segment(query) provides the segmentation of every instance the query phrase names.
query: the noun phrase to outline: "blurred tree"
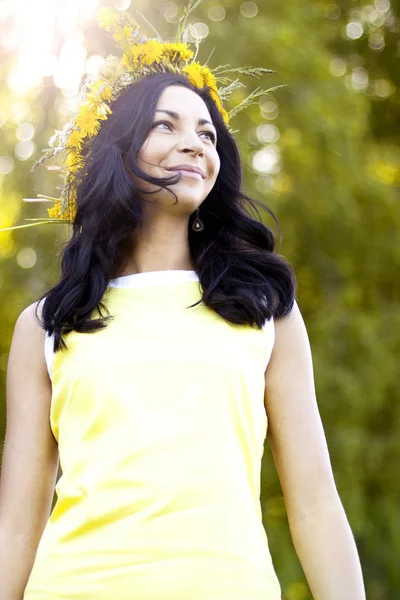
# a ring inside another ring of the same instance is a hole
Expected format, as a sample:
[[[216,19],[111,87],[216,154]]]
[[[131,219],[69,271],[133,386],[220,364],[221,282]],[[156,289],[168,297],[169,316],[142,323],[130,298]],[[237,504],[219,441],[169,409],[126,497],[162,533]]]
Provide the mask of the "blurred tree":
[[[400,581],[396,558],[400,542],[400,522],[397,516],[400,493],[397,471],[400,454],[396,437],[400,416],[396,371],[400,344],[400,283],[396,275],[400,266],[399,152],[398,45],[399,20],[396,5],[385,0],[364,4],[358,0],[334,2],[326,0],[308,6],[292,0],[262,3],[221,0],[220,4],[206,0],[197,9],[191,21],[209,25],[210,33],[202,43],[199,60],[204,62],[216,46],[209,65],[223,64],[264,66],[278,72],[260,83],[263,87],[287,84],[235,118],[233,124],[243,157],[245,192],[264,200],[276,213],[286,242],[277,248],[292,262],[299,281],[299,303],[308,331],[313,355],[316,390],[338,489],[360,551],[369,600],[397,600]],[[21,197],[35,197],[36,190],[53,196],[57,177],[30,169],[55,127],[60,127],[64,118],[56,101],[59,95],[50,77],[20,100],[6,86],[0,91],[2,151],[0,166],[6,172],[11,157],[15,167],[0,178],[0,228],[23,222],[23,218],[44,216],[46,205],[21,205]],[[1,292],[0,389],[5,390],[5,376],[12,331],[19,312],[58,279],[59,267],[53,258],[68,235],[67,226],[40,227],[0,234],[0,288]],[[291,541],[282,494],[267,442],[263,461],[261,502],[272,555],[286,600],[308,600],[312,598]],[[143,0],[134,6],[146,14],[163,36],[174,34],[174,12],[172,3],[153,2],[150,13]],[[27,161],[15,156],[17,126],[28,118],[35,128],[35,151]],[[92,22],[85,27],[85,45],[98,54],[118,52]],[[12,69],[17,49],[4,50],[0,70],[3,82]],[[249,81],[248,90],[238,90],[232,99],[237,102],[259,83]],[[0,415],[3,429],[5,405],[3,400]],[[275,226],[266,213],[268,226]]]

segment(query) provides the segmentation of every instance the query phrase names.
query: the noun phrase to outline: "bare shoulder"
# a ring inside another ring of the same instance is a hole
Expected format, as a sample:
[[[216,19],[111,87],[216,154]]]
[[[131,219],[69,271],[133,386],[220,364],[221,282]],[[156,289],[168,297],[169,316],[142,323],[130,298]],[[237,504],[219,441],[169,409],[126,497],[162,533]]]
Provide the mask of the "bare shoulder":
[[[272,384],[274,379],[281,378],[288,369],[297,369],[307,368],[309,374],[309,369],[311,365],[311,349],[305,323],[297,302],[295,299],[292,310],[289,315],[278,319],[274,319],[275,333],[275,340],[273,349],[266,373],[266,381],[268,385]]]
[[[22,328],[26,330],[26,333],[36,332],[37,335],[41,335],[44,340],[44,338],[46,333],[42,326],[40,321],[42,317],[43,301],[36,301],[25,308],[19,315],[16,323],[18,324],[19,328]]]
[[[25,308],[20,314],[18,318],[22,320],[27,324],[31,323],[32,327],[36,327],[39,329],[45,334],[45,330],[42,328],[38,318],[42,318],[43,302],[36,301]],[[36,316],[36,311],[37,313],[38,316]]]
[[[303,342],[304,340],[304,334],[307,336],[306,328],[303,317],[298,304],[296,300],[294,300],[293,308],[289,314],[284,317],[280,318],[274,320],[275,328],[278,333],[278,336],[282,338],[282,336],[286,337],[293,337],[297,334],[302,333],[303,335]]]
[[[43,301],[36,301],[25,308],[18,317],[15,325],[13,337],[10,350],[10,355],[9,360],[12,361],[17,353],[20,359],[22,347],[25,347],[23,354],[32,361],[31,364],[35,366],[37,374],[41,376],[50,383],[45,358],[44,347],[46,332],[41,325],[39,320],[42,316]]]
[[[274,460],[288,507],[295,511],[311,505],[317,495],[335,490],[333,476],[324,431],[319,412],[315,390],[312,354],[306,326],[296,300],[290,314],[275,321],[275,342],[269,363],[265,373],[265,407],[268,420],[268,429],[267,438],[273,454]]]

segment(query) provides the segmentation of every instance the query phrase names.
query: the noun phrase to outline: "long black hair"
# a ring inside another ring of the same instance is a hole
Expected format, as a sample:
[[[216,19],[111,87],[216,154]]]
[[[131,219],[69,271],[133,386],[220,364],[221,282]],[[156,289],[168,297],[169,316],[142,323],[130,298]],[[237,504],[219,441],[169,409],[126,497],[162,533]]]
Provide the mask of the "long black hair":
[[[62,274],[59,282],[40,298],[36,306],[36,318],[42,300],[41,326],[50,334],[54,334],[54,351],[68,349],[61,335],[70,331],[93,332],[106,326],[111,316],[102,299],[110,280],[114,278],[120,265],[132,249],[132,232],[142,224],[142,200],[127,169],[144,180],[166,189],[180,179],[180,174],[155,179],[137,166],[136,157],[151,129],[158,100],[164,89],[171,85],[185,86],[199,95],[205,103],[217,132],[217,150],[220,160],[220,169],[213,188],[201,205],[200,217],[204,224],[204,231],[196,232],[191,229],[195,213],[188,218],[188,239],[191,257],[203,291],[201,301],[229,322],[261,327],[266,319],[286,316],[293,307],[296,291],[296,279],[290,264],[275,251],[276,235],[262,222],[257,209],[257,205],[267,210],[279,227],[279,223],[271,210],[262,203],[247,196],[241,191],[242,167],[238,148],[208,90],[192,86],[185,76],[171,73],[162,73],[149,76],[129,86],[111,105],[112,114],[104,121],[97,135],[89,140],[82,152],[84,159],[84,176],[78,179],[76,216],[72,225],[73,231],[62,252],[61,263]],[[101,318],[89,319],[96,307]],[[250,208],[256,212],[258,220],[252,216]]]

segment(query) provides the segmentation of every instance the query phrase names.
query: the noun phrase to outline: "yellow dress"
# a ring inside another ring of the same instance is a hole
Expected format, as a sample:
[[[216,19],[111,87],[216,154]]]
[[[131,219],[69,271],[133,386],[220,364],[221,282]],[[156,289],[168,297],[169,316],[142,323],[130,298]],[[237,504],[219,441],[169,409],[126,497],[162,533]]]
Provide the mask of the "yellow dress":
[[[88,335],[71,331],[64,337],[69,350],[52,355],[52,339],[46,334],[45,354],[52,383],[51,426],[59,447],[62,475],[56,484],[57,502],[45,526],[23,600],[281,600],[281,592],[270,554],[260,506],[260,467],[267,427],[264,403],[264,372],[274,344],[274,322],[267,320],[263,329],[231,324],[201,303],[193,308],[185,308],[201,298],[201,286],[195,271],[153,271],[112,279],[102,299],[114,317],[104,329]]]

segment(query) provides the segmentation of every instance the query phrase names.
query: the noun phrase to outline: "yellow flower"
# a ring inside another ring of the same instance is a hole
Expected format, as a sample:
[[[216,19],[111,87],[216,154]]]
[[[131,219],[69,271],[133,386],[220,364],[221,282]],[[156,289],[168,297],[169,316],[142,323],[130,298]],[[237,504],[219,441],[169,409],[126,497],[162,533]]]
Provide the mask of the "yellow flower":
[[[133,59],[131,49],[130,50],[130,51],[124,53],[121,59],[121,62],[127,71],[130,71],[134,69],[134,59]]]
[[[191,83],[195,86],[199,88],[204,88],[204,81],[202,73],[202,68],[203,68],[201,64],[197,62],[193,62],[186,66],[182,68],[182,72],[187,75],[187,77]]]
[[[174,61],[181,60],[188,61],[194,56],[194,52],[189,48],[187,44],[179,43],[172,43],[164,42],[162,50],[162,58],[173,62]]]
[[[217,82],[215,77],[209,68],[205,66],[203,66],[202,71],[203,80],[205,85],[211,88],[216,90],[217,86]]]
[[[103,120],[107,119],[107,115],[113,113],[109,107],[106,103],[99,100],[98,97],[91,95],[93,94],[88,94],[86,98],[85,105],[88,111],[89,111],[98,119]]]
[[[75,188],[72,192],[71,190],[70,196],[68,202],[67,211],[66,209],[64,218],[70,220],[68,221],[73,222],[75,218],[77,208],[76,195]]]
[[[105,100],[109,102],[113,101],[114,94],[111,85],[106,81],[102,79],[98,79],[97,81],[93,82],[88,86],[91,91],[88,95],[102,101]]]
[[[138,44],[132,49],[131,53],[134,60],[136,64],[150,65],[155,62],[159,63],[162,56],[162,44],[157,40],[148,40],[142,44]]]
[[[61,199],[57,199],[52,208],[48,209],[47,208],[48,215],[50,218],[57,219],[62,218],[61,213]]]
[[[70,172],[75,172],[79,170],[82,157],[79,153],[80,152],[72,151],[67,155],[66,163],[68,167]]]
[[[83,140],[83,137],[81,132],[77,130],[73,130],[68,139],[65,145],[69,148],[81,149],[82,144]]]
[[[98,12],[97,17],[99,27],[106,30],[106,31],[110,31],[117,26],[120,20],[120,15],[114,10],[116,9],[106,7],[102,7]]]
[[[218,107],[218,108],[222,107],[221,101],[219,97],[217,92],[213,89],[210,90],[210,95]]]
[[[217,92],[213,89],[210,89],[210,95],[214,101],[225,123],[228,124],[229,122],[229,117],[227,112],[223,107],[220,99]]]
[[[217,85],[216,78],[208,67],[204,66],[197,62],[193,62],[183,68],[182,71],[187,75],[189,80],[197,87],[202,88],[206,86],[216,91]]]
[[[133,53],[134,49],[135,48],[131,48],[123,54],[121,61],[122,65],[129,71],[131,71],[135,68],[136,64],[136,58]]]
[[[229,117],[228,113],[225,109],[221,107],[220,111],[224,121],[227,126],[229,123]]]
[[[62,209],[62,203],[61,199],[58,199],[53,207],[47,210],[49,217],[53,219],[59,219],[64,220],[71,223],[73,222],[75,218],[77,205],[75,199],[69,199],[67,207],[63,214]]]
[[[204,66],[197,62],[193,62],[183,68],[182,71],[187,77],[191,84],[199,88],[209,87],[209,92],[223,118],[224,121],[227,125],[229,121],[228,113],[223,107],[217,92],[217,88],[216,79],[208,67]]]
[[[68,195],[67,203],[67,207],[62,213],[62,197],[56,200],[53,207],[47,210],[49,217],[53,219],[59,219],[71,222],[72,223],[75,219],[77,207],[76,194],[76,188],[74,187],[69,190]]]
[[[119,29],[114,33],[113,38],[119,46],[123,47],[125,45],[130,41],[133,33],[133,28],[129,26],[125,25],[125,26]]]
[[[83,136],[91,137],[97,134],[100,128],[99,118],[98,117],[96,111],[94,111],[92,107],[84,103],[80,108],[76,121],[77,125]]]

